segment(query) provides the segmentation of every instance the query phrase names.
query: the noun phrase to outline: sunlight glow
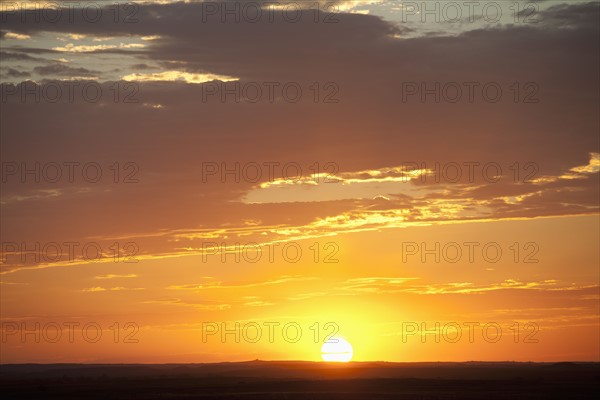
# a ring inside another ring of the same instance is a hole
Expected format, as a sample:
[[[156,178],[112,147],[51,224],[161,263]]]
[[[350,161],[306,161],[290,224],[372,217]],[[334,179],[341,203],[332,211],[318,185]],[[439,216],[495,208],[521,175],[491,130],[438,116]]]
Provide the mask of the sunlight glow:
[[[322,357],[323,360],[329,362],[348,362],[352,359],[353,353],[353,349],[350,343],[344,339],[339,337],[333,337],[326,341],[323,345],[321,349]]]

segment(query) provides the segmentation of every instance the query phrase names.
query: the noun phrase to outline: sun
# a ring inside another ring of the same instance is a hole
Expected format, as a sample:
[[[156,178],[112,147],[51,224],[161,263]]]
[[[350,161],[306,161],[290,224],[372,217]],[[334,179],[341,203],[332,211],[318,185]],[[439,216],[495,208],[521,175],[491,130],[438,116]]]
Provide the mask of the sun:
[[[323,360],[329,362],[348,362],[352,359],[353,353],[353,349],[350,343],[344,339],[340,337],[335,336],[327,340],[323,345],[321,349],[322,357]]]

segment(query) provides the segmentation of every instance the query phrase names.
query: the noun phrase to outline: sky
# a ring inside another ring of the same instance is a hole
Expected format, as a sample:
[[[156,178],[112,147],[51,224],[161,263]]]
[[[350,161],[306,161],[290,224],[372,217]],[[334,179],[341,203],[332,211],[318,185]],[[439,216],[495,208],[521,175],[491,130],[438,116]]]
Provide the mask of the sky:
[[[323,342],[341,337],[352,345],[353,361],[598,361],[600,357],[599,82],[599,2],[578,1],[380,1],[164,2],[0,2],[1,161],[0,226],[1,234],[0,281],[1,363],[159,363],[264,360],[321,360]]]

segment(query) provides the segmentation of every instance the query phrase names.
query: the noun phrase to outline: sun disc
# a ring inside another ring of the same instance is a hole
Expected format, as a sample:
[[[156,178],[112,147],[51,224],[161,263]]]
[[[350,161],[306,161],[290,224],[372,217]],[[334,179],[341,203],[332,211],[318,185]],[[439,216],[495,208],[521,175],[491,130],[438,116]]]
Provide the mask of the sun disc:
[[[321,348],[322,358],[324,361],[333,362],[348,362],[352,359],[353,353],[353,349],[350,343],[344,339],[339,337],[332,337],[325,342]]]

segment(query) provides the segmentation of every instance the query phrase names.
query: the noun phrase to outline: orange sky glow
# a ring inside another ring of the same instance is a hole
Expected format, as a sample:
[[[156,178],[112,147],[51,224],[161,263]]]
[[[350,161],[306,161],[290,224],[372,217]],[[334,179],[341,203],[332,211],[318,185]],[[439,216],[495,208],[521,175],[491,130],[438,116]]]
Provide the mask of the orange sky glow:
[[[291,24],[284,5],[270,10],[274,19],[237,22],[200,2],[140,2],[122,15],[105,11],[102,21],[92,24],[76,12],[74,21],[29,23],[20,20],[28,5],[0,9],[2,49],[1,161],[0,363],[194,363],[254,360],[363,361],[600,361],[599,76],[597,3],[549,1],[536,5],[536,24],[506,6],[496,21],[487,16],[452,24],[416,13],[394,0],[375,1],[337,1],[335,12],[302,5],[302,18]],[[136,22],[115,23],[130,13]]]

